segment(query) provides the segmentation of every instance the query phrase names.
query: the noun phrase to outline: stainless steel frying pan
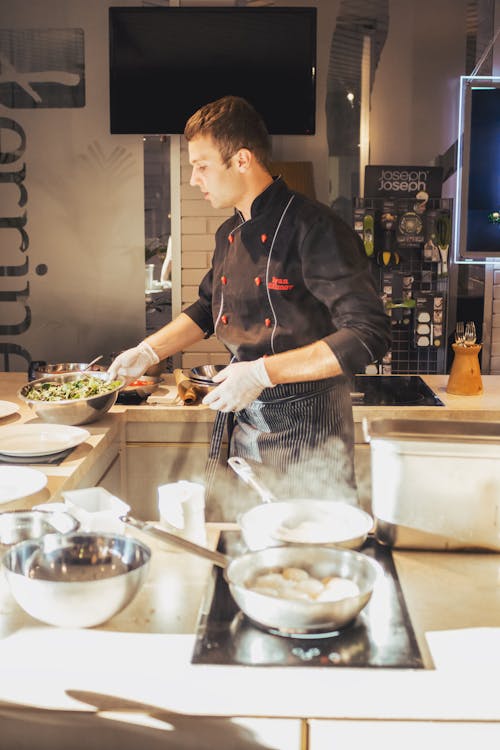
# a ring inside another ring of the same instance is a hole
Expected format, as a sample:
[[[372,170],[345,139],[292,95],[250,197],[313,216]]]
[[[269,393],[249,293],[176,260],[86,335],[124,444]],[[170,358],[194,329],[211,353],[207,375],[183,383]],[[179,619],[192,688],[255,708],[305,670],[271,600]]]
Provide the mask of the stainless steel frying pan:
[[[343,547],[354,549],[361,547],[373,525],[373,518],[360,508],[340,500],[301,499],[277,500],[271,491],[257,478],[249,464],[241,457],[229,457],[228,464],[244,482],[257,491],[263,503],[243,513],[238,520],[244,540],[250,551],[288,543]]]
[[[370,557],[351,550],[307,545],[274,547],[246,553],[236,558],[232,558],[172,534],[155,524],[140,521],[129,516],[125,516],[121,519],[130,526],[165,542],[207,559],[222,568],[231,593],[235,601],[245,615],[258,625],[282,635],[322,633],[333,632],[350,624],[370,600],[377,578],[384,575],[380,565]],[[359,595],[333,601],[295,600],[260,593],[249,589],[248,585],[261,573],[289,567],[300,568],[319,579],[335,576],[353,580],[359,588]]]

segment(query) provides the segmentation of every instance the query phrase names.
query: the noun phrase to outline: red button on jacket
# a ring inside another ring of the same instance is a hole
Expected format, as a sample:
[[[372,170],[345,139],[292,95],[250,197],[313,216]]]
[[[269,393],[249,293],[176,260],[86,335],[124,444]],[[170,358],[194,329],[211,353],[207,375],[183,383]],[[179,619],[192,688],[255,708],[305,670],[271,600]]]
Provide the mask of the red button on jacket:
[[[224,325],[227,325],[228,321],[228,319],[226,315],[224,313],[221,317],[221,320]]]

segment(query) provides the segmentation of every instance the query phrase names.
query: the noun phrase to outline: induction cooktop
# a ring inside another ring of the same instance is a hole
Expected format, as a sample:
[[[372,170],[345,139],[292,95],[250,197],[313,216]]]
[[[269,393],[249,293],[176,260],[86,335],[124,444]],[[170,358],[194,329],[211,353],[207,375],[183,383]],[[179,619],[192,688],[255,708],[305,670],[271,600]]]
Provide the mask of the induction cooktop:
[[[373,667],[422,669],[424,664],[406,606],[390,550],[370,538],[361,551],[377,560],[385,573],[369,603],[349,626],[328,634],[286,635],[274,633],[258,626],[244,615],[233,600],[221,569],[214,566],[212,587],[207,590],[207,595],[200,614],[192,663],[248,666]],[[238,531],[223,531],[218,549],[233,557],[246,549]]]
[[[351,388],[351,400],[353,405],[382,406],[444,406],[444,404],[419,375],[355,375]]]

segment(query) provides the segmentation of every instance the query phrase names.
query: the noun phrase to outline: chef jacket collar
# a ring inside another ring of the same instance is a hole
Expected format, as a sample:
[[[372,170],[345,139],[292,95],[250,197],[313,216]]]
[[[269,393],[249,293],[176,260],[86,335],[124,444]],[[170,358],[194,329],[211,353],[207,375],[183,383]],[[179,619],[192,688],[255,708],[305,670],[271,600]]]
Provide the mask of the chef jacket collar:
[[[273,182],[261,193],[253,200],[251,207],[251,220],[264,213],[271,208],[274,208],[276,199],[283,193],[287,192],[287,188],[283,180],[280,176],[273,176]]]

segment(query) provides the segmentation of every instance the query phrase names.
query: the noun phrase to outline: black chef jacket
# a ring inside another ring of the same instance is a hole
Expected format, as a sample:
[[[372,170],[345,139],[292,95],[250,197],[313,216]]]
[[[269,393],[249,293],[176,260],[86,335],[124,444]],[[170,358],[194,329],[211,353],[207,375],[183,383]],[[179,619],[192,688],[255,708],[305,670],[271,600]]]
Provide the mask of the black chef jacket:
[[[326,206],[290,190],[281,178],[275,178],[272,184],[252,202],[250,219],[246,223],[238,211],[221,225],[216,233],[216,244],[211,268],[200,283],[198,300],[184,311],[209,336],[215,332],[237,361],[246,361],[296,348],[323,338],[337,357],[344,372],[348,375],[363,371],[363,367],[386,354],[390,340],[390,323],[376,289],[360,238],[342,219]]]
[[[277,178],[251,205],[251,218],[246,223],[238,211],[218,228],[212,266],[200,284],[198,301],[184,310],[209,337],[214,331],[236,360],[246,361],[300,347],[322,338],[337,356],[345,375],[316,381],[284,384],[264,390],[256,400],[235,414],[230,439],[230,454],[245,458],[276,497],[312,497],[356,501],[354,466],[354,427],[348,377],[385,354],[390,341],[390,324],[371,276],[367,258],[358,236],[345,222],[327,207],[290,190],[281,178]],[[245,504],[256,502],[226,478],[218,494],[222,504],[217,510],[225,520],[234,520]],[[216,457],[220,441],[223,414],[218,413],[209,454]],[[207,466],[207,493],[213,503],[211,490],[215,459],[211,457]]]

